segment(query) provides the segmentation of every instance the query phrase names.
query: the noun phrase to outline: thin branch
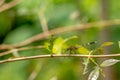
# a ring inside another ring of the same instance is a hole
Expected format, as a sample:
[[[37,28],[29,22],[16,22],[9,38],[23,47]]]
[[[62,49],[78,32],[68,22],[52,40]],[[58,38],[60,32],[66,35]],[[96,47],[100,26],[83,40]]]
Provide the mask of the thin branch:
[[[40,20],[41,26],[45,35],[47,36],[48,35],[49,36],[48,28],[47,21],[45,17],[43,9],[42,11],[41,9],[38,13],[39,18]]]
[[[34,46],[32,47],[28,47],[16,48],[17,51],[27,50],[31,49],[40,48],[44,48],[44,46]],[[11,50],[0,53],[0,57],[3,56],[8,55],[6,54],[10,54],[14,52],[14,50],[13,52],[14,48],[12,49]]]
[[[41,40],[50,36],[51,35],[53,35],[61,33],[70,31],[81,30],[90,28],[94,26],[95,27],[102,28],[107,27],[112,25],[116,25],[120,24],[120,19],[115,19],[117,20],[110,20],[98,22],[93,22],[84,24],[80,24],[71,26],[67,26],[58,28],[51,30],[50,30],[48,35],[46,35],[43,33],[41,33],[32,37],[25,40],[19,43],[11,45],[4,45],[6,44],[0,45],[0,50],[7,49],[12,48],[10,47],[14,48],[21,47],[29,44],[36,41]]]
[[[61,33],[70,31],[81,30],[90,28],[94,26],[95,27],[100,27],[98,28],[106,27],[112,25],[116,25],[120,24],[120,20],[119,19],[117,20],[111,20],[107,21],[95,22],[83,24],[81,24],[70,26],[61,27],[56,29],[50,30],[48,35],[46,35],[43,33],[41,33],[30,38],[24,41],[14,45],[15,47],[19,47],[24,46],[31,43],[36,41],[41,40],[50,36],[51,35],[53,35]]]
[[[21,2],[21,0],[14,0],[6,4],[4,4],[1,6],[0,7],[0,12],[2,12],[11,8],[15,6]]]
[[[15,58],[11,58],[6,60],[2,60],[1,59],[0,64],[5,63],[19,61],[26,60],[35,59],[48,58],[62,57],[76,57],[81,58],[79,57],[84,58],[89,58],[87,57],[94,58],[105,58],[116,57],[120,56],[120,52],[119,54],[115,54],[103,55],[88,55],[74,54],[64,54],[54,55],[56,54],[52,55],[51,54],[45,55],[41,55],[33,56],[23,57]]]
[[[0,6],[4,4],[5,0],[0,0]]]
[[[0,46],[0,50],[9,50],[16,47],[13,47],[15,46],[5,44],[1,44]]]
[[[12,53],[14,57],[20,57],[20,56],[17,49],[12,49]]]

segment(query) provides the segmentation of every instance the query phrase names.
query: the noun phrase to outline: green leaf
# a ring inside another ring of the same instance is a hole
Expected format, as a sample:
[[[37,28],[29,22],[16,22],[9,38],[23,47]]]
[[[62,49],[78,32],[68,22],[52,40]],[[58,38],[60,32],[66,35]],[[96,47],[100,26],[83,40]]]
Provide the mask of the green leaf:
[[[90,51],[86,48],[82,46],[81,45],[78,49],[78,52],[81,54],[89,54]]]
[[[83,72],[83,74],[86,74],[88,71],[88,65],[90,61],[91,58],[89,57],[87,58],[85,58],[83,63],[85,66]],[[90,50],[89,55],[91,55],[93,51],[91,51]]]
[[[85,66],[83,72],[83,74],[86,74],[88,72],[88,68],[89,60],[91,59],[87,58],[88,59],[85,58],[83,63]]]
[[[106,67],[116,64],[118,62],[120,62],[120,60],[114,59],[110,59],[103,61],[100,66],[102,67]]]
[[[52,53],[59,54],[61,54],[63,51],[63,49],[67,48],[66,42],[69,40],[77,38],[77,36],[74,36],[64,39],[61,37],[57,38],[54,42],[53,44]]]
[[[106,76],[102,68],[98,68],[101,70],[99,70],[103,77],[105,78]]]
[[[62,50],[63,39],[60,37],[56,39],[53,44],[52,52],[56,54],[61,54]]]
[[[64,42],[65,43],[69,40],[73,39],[78,38],[77,36],[74,36],[64,39],[63,43]]]
[[[45,42],[44,45],[44,46],[47,50],[51,52],[50,47],[49,49],[50,43],[49,42]]]
[[[112,42],[106,42],[102,44],[101,47],[105,47],[115,44]]]
[[[98,50],[97,50],[99,54],[103,54],[104,52],[103,48],[98,48]]]
[[[99,76],[99,67],[95,67],[95,68],[89,75],[88,80],[97,80]]]

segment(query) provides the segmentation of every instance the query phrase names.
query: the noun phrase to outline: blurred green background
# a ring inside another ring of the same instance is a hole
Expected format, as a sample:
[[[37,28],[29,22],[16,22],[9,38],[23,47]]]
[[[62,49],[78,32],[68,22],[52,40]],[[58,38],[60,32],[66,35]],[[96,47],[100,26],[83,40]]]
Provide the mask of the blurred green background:
[[[14,44],[25,40],[33,36],[43,32],[42,23],[41,25],[42,20],[46,19],[44,20],[46,21],[48,30],[49,30],[64,26],[67,26],[84,23],[91,22],[106,20],[110,20],[119,19],[120,17],[119,12],[120,14],[120,4],[119,6],[120,0],[23,0],[21,3],[14,7],[8,10],[4,11],[0,13],[0,43],[3,44]],[[0,64],[0,80],[87,80],[88,75],[83,75],[82,73],[83,69],[82,60],[79,58],[52,58],[47,59],[43,59],[31,60],[14,62],[10,63]],[[103,33],[101,29],[93,27],[85,30],[73,31],[67,32],[60,34],[55,35],[55,37],[61,36],[65,38],[65,37],[69,37],[75,35],[79,36],[79,40],[78,43],[82,44],[87,43],[93,41],[102,41],[104,37],[105,39],[106,37],[105,41],[111,41],[115,42],[115,45],[113,45],[111,51],[110,49],[110,53],[118,53],[119,51],[118,45],[117,43],[120,39],[120,35],[119,37],[120,31],[120,25],[113,25],[115,26],[108,27],[105,29]],[[48,51],[44,49],[32,49],[30,50],[21,51],[18,53],[22,56],[27,56],[43,54],[48,54]],[[120,65],[119,63],[113,66],[113,71],[115,72],[111,72],[114,77],[114,79],[112,78],[108,80],[110,80],[120,80]],[[27,45],[27,47],[31,46],[35,46],[44,44],[44,41],[48,41],[45,39]],[[7,55],[0,58],[2,60],[12,56],[11,54]],[[5,0],[5,4],[10,2],[14,0]],[[107,38],[105,35],[104,34],[108,34]],[[106,80],[108,79],[99,79],[102,80]],[[70,42],[74,44],[74,41]],[[42,17],[43,19],[39,18]],[[106,76],[109,77],[111,76]]]

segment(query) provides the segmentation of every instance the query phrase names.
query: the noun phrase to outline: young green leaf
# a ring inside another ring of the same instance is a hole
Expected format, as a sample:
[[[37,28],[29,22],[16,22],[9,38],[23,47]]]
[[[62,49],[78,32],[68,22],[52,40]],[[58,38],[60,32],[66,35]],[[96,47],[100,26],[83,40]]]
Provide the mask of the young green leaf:
[[[91,58],[89,57],[87,58],[85,58],[83,63],[85,66],[83,72],[83,74],[86,74],[88,71],[88,65],[90,61]],[[93,51],[91,51],[90,50],[89,55],[91,55]]]
[[[86,48],[82,46],[81,45],[78,49],[78,52],[81,54],[89,54],[90,51]]]
[[[103,61],[100,66],[102,67],[106,67],[116,64],[118,62],[120,62],[120,60],[114,59],[110,59]]]
[[[64,39],[63,43],[65,43],[69,40],[73,39],[78,38],[77,36],[74,36]]]
[[[57,54],[61,54],[63,50],[64,49],[65,49],[67,45],[65,43],[69,40],[76,38],[77,38],[77,36],[74,36],[64,39],[60,37],[55,40],[53,46],[52,52]]]
[[[84,74],[88,73],[88,66],[90,58],[89,60],[89,58],[85,58],[83,63],[85,66],[83,71],[83,75]]]
[[[99,68],[99,70],[103,77],[105,78],[106,76],[102,68]]]
[[[103,54],[104,52],[103,48],[99,48],[97,49],[98,53],[99,54]]]
[[[105,47],[115,44],[112,42],[106,42],[102,44],[101,47]]]
[[[97,80],[99,76],[99,67],[95,67],[95,68],[90,74],[88,78],[88,80]]]
[[[49,42],[45,42],[44,45],[44,46],[47,50],[51,52],[50,47],[49,49],[50,43]]]
[[[52,50],[52,53],[59,54],[61,54],[62,50],[63,39],[60,37],[58,38],[54,41],[54,42]]]

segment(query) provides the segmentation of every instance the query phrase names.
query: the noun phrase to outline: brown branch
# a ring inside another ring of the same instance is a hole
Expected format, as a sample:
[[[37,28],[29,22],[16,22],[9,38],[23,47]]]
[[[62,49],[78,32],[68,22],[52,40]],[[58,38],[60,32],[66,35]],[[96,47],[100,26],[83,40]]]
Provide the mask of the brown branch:
[[[1,6],[0,7],[0,12],[2,12],[11,8],[15,6],[21,2],[21,0],[14,0],[6,4],[4,4]]]
[[[44,46],[35,46],[33,47],[26,47],[18,48],[15,50],[19,51],[31,49],[40,48],[44,48]],[[0,53],[0,57],[3,56],[8,55],[6,54],[10,54],[14,52],[14,50],[13,52],[14,48],[12,49],[11,50]]]
[[[1,44],[0,46],[0,50],[9,50],[13,48],[14,48],[14,46],[5,44]]]
[[[120,52],[119,54],[115,54],[103,55],[88,55],[74,54],[64,54],[54,55],[56,54],[52,55],[50,54],[46,55],[42,55],[32,56],[25,57],[13,58],[5,60],[1,60],[0,63],[0,64],[5,63],[19,61],[26,60],[35,59],[48,58],[62,57],[76,57],[81,58],[79,57],[84,58],[89,58],[87,57],[94,58],[105,58],[116,57],[120,56]]]
[[[50,36],[51,35],[53,35],[65,32],[77,30],[81,30],[90,28],[94,26],[94,27],[98,27],[101,28],[107,26],[120,24],[120,20],[110,20],[108,21],[94,22],[91,23],[81,24],[70,26],[63,27],[51,30],[50,30],[48,35],[46,35],[43,33],[39,34],[28,39],[24,41],[14,45],[15,47],[19,47],[24,46],[31,43],[36,41],[41,40]]]
[[[0,6],[4,4],[5,0],[0,0]]]
[[[116,25],[120,24],[120,19],[115,19],[117,20],[112,20],[97,22],[88,23],[84,24],[81,24],[70,26],[61,27],[56,29],[50,30],[48,35],[47,35],[43,33],[41,33],[32,37],[25,40],[19,43],[12,45],[3,45],[5,44],[1,45],[0,46],[0,50],[6,49],[10,49],[11,47],[14,48],[21,47],[29,44],[36,41],[41,40],[50,36],[51,35],[53,35],[61,33],[70,31],[81,30],[90,28],[94,26],[95,27],[102,28],[107,27],[112,25]]]
[[[42,11],[41,9],[38,13],[39,18],[40,20],[41,26],[43,30],[43,32],[46,36],[49,35],[48,28],[47,21],[45,17],[43,9]]]

